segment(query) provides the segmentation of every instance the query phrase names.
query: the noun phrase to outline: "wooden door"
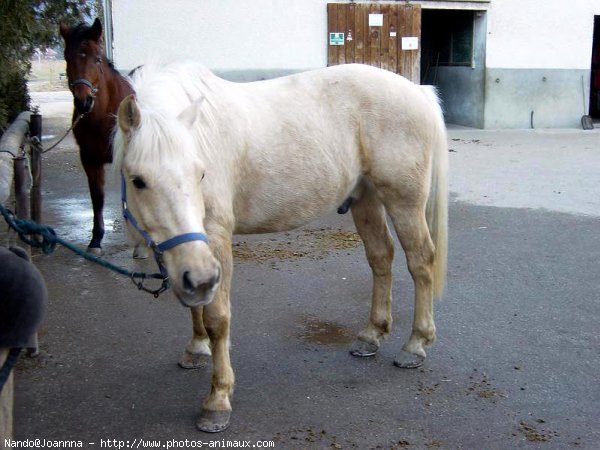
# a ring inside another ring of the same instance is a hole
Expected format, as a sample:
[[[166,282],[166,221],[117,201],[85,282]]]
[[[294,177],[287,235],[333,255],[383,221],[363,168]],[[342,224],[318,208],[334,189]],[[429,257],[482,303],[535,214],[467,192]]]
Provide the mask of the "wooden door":
[[[421,6],[408,4],[352,3],[329,3],[327,7],[328,11],[328,65],[351,63],[364,63],[397,73],[418,84],[420,79]]]

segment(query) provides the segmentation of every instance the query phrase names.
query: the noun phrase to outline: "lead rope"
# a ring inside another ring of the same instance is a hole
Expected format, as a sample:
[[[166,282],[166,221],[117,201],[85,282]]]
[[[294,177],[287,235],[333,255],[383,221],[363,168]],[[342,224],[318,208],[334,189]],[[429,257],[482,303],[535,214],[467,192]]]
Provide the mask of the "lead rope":
[[[0,214],[3,216],[9,227],[16,231],[20,239],[25,243],[32,247],[41,249],[45,255],[53,252],[58,244],[64,247],[83,258],[132,279],[131,280],[138,289],[151,294],[156,298],[170,287],[168,277],[165,272],[157,273],[153,273],[135,272],[118,266],[100,257],[92,255],[59,237],[51,227],[45,225],[41,225],[31,220],[18,219],[12,212],[0,204]],[[161,286],[157,289],[152,289],[144,286],[144,281],[149,279],[155,279],[161,281]]]
[[[32,144],[37,150],[43,154],[53,149],[61,143],[74,128],[77,124],[85,115],[85,113],[80,113],[77,117],[73,122],[71,126],[64,134],[59,140],[50,147],[44,150],[41,146],[41,142],[37,136],[32,137],[30,140]]]

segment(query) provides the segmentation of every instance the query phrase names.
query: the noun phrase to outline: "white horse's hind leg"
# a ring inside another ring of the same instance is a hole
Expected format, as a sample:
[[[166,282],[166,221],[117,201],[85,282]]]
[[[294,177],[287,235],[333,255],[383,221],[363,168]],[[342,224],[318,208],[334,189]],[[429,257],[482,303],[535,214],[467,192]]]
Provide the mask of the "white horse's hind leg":
[[[433,274],[434,248],[425,217],[424,207],[416,206],[403,207],[391,205],[386,209],[391,217],[398,236],[406,255],[408,268],[413,280],[415,288],[415,295],[414,316],[411,336],[394,362],[397,367],[412,368],[420,366],[426,357],[425,346],[435,342],[436,332],[433,315]]]
[[[352,205],[351,210],[357,230],[364,243],[366,255],[373,274],[372,302],[369,322],[366,328],[360,332],[357,338],[353,343],[350,350],[351,354],[355,356],[374,356],[379,347],[381,338],[389,334],[392,322],[391,309],[391,295],[392,275],[391,270],[394,253],[393,241],[386,222],[385,209],[372,189],[366,189],[360,200]]]
[[[210,343],[203,321],[203,306],[191,308],[191,310],[193,329],[193,336],[186,346],[186,347],[179,363],[180,367],[187,369],[195,369],[204,367],[207,363],[210,356],[211,356]]]

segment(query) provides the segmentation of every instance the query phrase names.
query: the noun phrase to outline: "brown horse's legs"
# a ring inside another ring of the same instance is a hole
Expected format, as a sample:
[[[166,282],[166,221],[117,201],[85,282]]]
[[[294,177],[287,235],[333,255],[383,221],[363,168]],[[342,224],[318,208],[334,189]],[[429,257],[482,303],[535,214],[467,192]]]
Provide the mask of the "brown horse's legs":
[[[434,248],[426,221],[424,207],[415,206],[397,207],[392,206],[387,209],[391,217],[398,236],[406,255],[408,268],[413,280],[415,288],[415,300],[412,333],[402,352],[394,361],[395,365],[405,368],[417,367],[424,361],[426,354],[424,347],[435,342],[436,332],[433,315],[433,274]]]
[[[88,252],[96,254],[102,254],[101,243],[105,232],[104,227],[103,211],[104,205],[104,196],[105,170],[103,164],[99,165],[84,164],[84,169],[87,175],[90,194],[92,202],[94,218],[93,223],[92,238],[88,246]]]
[[[369,322],[366,328],[359,333],[357,340],[352,344],[350,352],[355,356],[373,356],[379,348],[380,339],[390,333],[392,321],[391,311],[392,263],[394,255],[393,241],[387,225],[384,207],[372,190],[365,190],[360,200],[352,205],[351,210],[357,230],[364,243],[366,255],[373,274],[372,302]]]
[[[213,373],[210,392],[203,404],[202,410],[197,422],[197,426],[201,431],[210,432],[218,432],[227,428],[231,414],[231,400],[234,384],[234,373],[231,365],[229,352],[230,320],[230,289],[233,267],[231,244],[231,235],[223,236],[217,232],[206,229],[211,238],[211,245],[214,256],[220,261],[222,272],[221,283],[213,301],[204,307],[203,314],[204,324],[211,343],[213,366]]]
[[[191,310],[193,329],[193,334],[192,338],[187,345],[185,349],[179,364],[182,368],[189,369],[201,368],[206,365],[208,358],[211,354],[209,338],[203,322],[203,306],[191,308]]]

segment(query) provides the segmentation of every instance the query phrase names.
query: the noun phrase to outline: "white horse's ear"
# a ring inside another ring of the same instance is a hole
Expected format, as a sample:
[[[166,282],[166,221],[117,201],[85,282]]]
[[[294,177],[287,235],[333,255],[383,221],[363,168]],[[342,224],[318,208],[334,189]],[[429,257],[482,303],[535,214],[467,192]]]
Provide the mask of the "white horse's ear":
[[[128,133],[137,128],[138,128],[141,122],[141,115],[133,94],[129,94],[121,103],[119,107],[117,117],[119,126],[123,132]]]
[[[186,109],[185,109],[179,114],[178,118],[187,128],[191,128],[194,124],[199,114],[201,106],[205,99],[205,97],[203,96],[193,101]]]

